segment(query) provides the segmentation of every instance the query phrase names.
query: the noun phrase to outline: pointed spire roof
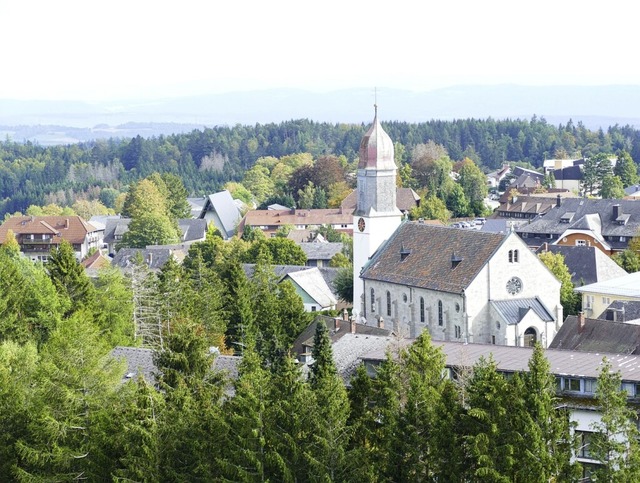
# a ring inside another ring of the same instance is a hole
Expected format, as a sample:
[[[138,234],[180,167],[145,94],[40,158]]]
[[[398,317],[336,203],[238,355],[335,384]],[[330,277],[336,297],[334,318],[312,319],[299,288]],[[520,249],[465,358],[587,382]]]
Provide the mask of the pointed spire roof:
[[[359,162],[358,169],[366,169],[395,170],[396,168],[394,157],[394,148],[392,140],[384,130],[378,120],[377,111],[377,105],[374,105],[375,111],[375,116],[371,126],[364,136],[361,142],[359,152]]]

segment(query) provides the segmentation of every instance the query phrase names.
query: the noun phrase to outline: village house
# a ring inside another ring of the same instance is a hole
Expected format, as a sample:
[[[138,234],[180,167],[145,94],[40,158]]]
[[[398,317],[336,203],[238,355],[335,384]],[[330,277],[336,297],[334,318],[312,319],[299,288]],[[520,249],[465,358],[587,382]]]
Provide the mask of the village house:
[[[207,226],[214,225],[220,233],[223,239],[227,240],[235,235],[237,226],[242,218],[242,214],[237,201],[233,199],[229,191],[225,190],[212,194],[206,197],[205,201],[198,218],[203,219],[207,222]]]
[[[15,216],[8,219],[0,225],[0,243],[4,243],[8,232],[12,231],[20,247],[20,251],[27,257],[34,261],[46,262],[52,249],[57,248],[64,239],[72,245],[78,262],[86,257],[91,249],[97,249],[102,245],[103,231],[95,227],[78,216]]]
[[[574,290],[582,295],[582,306],[583,310],[587,316],[595,318],[604,312],[613,301],[636,301],[640,302],[640,272],[635,272],[630,274],[600,282],[574,288]]]
[[[637,234],[640,227],[640,203],[633,200],[607,199],[558,198],[556,205],[543,216],[536,218],[529,223],[517,226],[516,231],[532,249],[537,249],[545,242],[558,245],[593,246],[598,248],[608,255],[621,251],[627,248],[629,241]]]

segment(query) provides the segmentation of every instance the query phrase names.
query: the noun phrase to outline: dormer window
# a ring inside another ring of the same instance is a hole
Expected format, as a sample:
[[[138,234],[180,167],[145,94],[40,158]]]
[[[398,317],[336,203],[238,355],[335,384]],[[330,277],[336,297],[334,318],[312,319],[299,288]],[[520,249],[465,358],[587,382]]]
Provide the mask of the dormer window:
[[[560,221],[562,223],[567,223],[567,224],[571,222],[575,214],[575,212],[567,212],[561,216]]]

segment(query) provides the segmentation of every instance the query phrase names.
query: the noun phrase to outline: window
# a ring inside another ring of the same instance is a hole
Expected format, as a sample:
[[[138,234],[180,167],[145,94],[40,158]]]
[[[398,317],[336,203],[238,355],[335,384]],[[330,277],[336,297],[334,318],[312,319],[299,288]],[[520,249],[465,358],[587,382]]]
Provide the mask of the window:
[[[422,297],[420,297],[420,322],[423,323],[425,322],[425,305],[424,298]]]
[[[513,250],[509,250],[508,255],[508,261],[509,263],[513,263]]]
[[[597,388],[597,380],[595,379],[585,379],[585,392],[588,393],[595,393]]]
[[[602,303],[606,305],[609,305],[610,303],[610,298],[608,297],[602,297]]]
[[[635,384],[626,382],[621,383],[621,389],[627,393],[628,397],[632,397],[634,396]]]
[[[563,390],[566,391],[580,392],[581,388],[580,379],[574,378],[564,377],[563,380]]]
[[[626,242],[627,240],[625,236],[620,236],[619,239],[620,242]]]
[[[594,300],[594,296],[592,295],[587,295],[585,298],[585,308],[588,309],[592,309],[593,307]]]
[[[495,335],[493,335],[491,336],[492,344],[495,345],[496,343],[496,339]]]
[[[461,339],[461,327],[459,325],[455,325],[455,338],[459,339],[460,337]]]
[[[317,308],[314,304],[311,308],[311,311],[314,312],[318,309]]]
[[[438,303],[438,324],[439,326],[443,326],[444,321],[443,314],[443,305],[441,300],[439,300]]]
[[[514,263],[518,263],[519,261],[519,256],[518,251],[517,249],[513,251],[513,257]]]
[[[391,295],[389,291],[387,291],[386,294],[386,308],[387,316],[391,316]]]
[[[591,458],[590,445],[592,441],[594,433],[585,431],[576,431],[576,435],[580,445],[578,452],[578,456],[584,458]]]
[[[579,239],[575,241],[576,246],[587,246],[587,244],[586,240],[583,240]]]
[[[375,293],[374,288],[371,288],[370,291],[370,308],[371,312],[375,312]]]

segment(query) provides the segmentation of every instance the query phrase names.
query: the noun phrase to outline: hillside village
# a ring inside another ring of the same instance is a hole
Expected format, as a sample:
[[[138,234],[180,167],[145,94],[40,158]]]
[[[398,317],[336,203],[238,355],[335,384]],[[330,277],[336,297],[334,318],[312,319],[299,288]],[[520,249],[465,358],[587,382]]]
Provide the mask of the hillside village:
[[[0,313],[37,310],[27,324],[12,319],[0,324],[0,383],[0,409],[19,396],[26,405],[0,418],[12,430],[0,444],[0,473],[14,478],[108,472],[117,477],[158,481],[203,479],[309,481],[312,475],[332,481],[481,481],[480,475],[501,475],[508,481],[529,481],[523,474],[549,475],[544,481],[588,481],[594,475],[640,475],[636,420],[640,390],[640,263],[640,207],[637,172],[627,187],[605,192],[623,162],[606,156],[546,160],[541,171],[507,165],[485,175],[468,159],[446,172],[425,196],[402,184],[392,140],[380,123],[376,107],[375,118],[362,137],[355,167],[355,189],[342,188],[342,198],[335,208],[296,207],[274,202],[262,209],[226,189],[201,197],[188,197],[172,177],[152,176],[131,187],[119,215],[9,215],[0,226],[3,274],[16,280],[38,280],[37,293],[24,293],[25,306],[5,296]],[[50,370],[65,353],[71,378],[73,345],[80,336],[97,343],[107,333],[110,358],[91,351],[93,373],[60,382]],[[67,383],[78,399],[70,403],[61,392],[49,406],[13,379],[12,371],[62,387]],[[88,426],[72,416],[83,404],[95,408],[95,423],[109,441],[94,440]],[[93,376],[115,412],[99,413],[101,403],[81,381]],[[60,410],[54,404],[69,405],[49,434],[35,428]],[[522,460],[530,444],[542,461],[527,467]],[[312,183],[299,189],[311,200],[321,196]],[[117,439],[122,427],[132,428],[131,441]],[[451,186],[444,202],[433,194],[444,185]],[[608,166],[608,175],[591,179],[591,171]],[[439,207],[464,216],[437,217]],[[152,417],[156,403],[163,413],[162,425]],[[213,432],[225,434],[223,446],[210,439]],[[508,405],[509,394],[516,394],[520,411]],[[618,401],[615,424],[611,423],[611,401]],[[207,452],[217,455],[205,464],[197,459]],[[494,408],[482,399],[490,392],[495,395]],[[280,426],[291,440],[279,441]],[[190,438],[203,444],[191,452]],[[392,435],[402,428],[404,443]],[[530,441],[517,436],[535,432]],[[167,447],[160,439],[176,437]],[[40,367],[37,356],[51,365]]]

